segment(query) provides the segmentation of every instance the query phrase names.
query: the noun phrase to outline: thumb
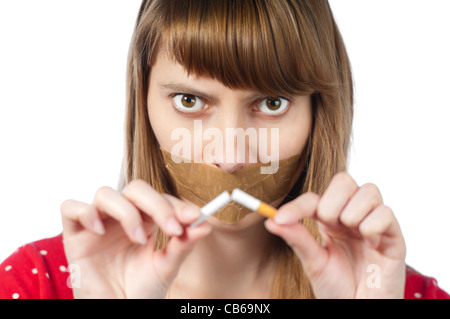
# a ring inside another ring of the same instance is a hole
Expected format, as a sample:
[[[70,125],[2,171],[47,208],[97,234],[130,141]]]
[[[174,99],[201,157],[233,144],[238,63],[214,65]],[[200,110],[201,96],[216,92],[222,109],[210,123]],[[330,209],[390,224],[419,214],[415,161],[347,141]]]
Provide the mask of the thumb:
[[[203,223],[196,227],[186,227],[183,234],[181,236],[173,237],[170,239],[166,247],[154,253],[153,258],[154,267],[161,280],[171,282],[175,277],[181,264],[194,247],[198,240],[210,234],[212,227],[207,223]]]
[[[308,230],[299,222],[281,225],[276,223],[271,219],[267,219],[265,223],[267,230],[283,239],[293,250],[301,262],[302,267],[310,280],[316,278],[323,270],[325,268],[328,257],[328,253],[326,249],[320,246]]]

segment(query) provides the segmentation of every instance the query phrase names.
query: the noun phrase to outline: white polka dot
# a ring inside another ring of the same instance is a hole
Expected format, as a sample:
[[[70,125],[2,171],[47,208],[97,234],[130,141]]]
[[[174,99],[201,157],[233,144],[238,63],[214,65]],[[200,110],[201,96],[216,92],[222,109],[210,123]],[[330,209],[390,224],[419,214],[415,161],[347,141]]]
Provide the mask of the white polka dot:
[[[418,292],[417,291],[414,295],[414,297],[418,299],[422,298],[422,294]]]
[[[13,295],[12,293],[12,298],[14,299],[18,299],[19,298],[19,294],[18,293],[14,293]]]
[[[9,270],[13,268],[11,267],[13,266],[9,265],[5,267],[5,271],[9,271]]]
[[[49,274],[47,273],[45,274],[47,278],[49,278]]]
[[[40,253],[42,255],[47,255],[47,251],[45,250],[41,250]]]
[[[61,272],[66,272],[67,270],[68,269],[64,266],[62,264],[59,268]]]
[[[33,268],[32,271],[33,274],[37,274],[38,272],[39,271],[35,268]]]

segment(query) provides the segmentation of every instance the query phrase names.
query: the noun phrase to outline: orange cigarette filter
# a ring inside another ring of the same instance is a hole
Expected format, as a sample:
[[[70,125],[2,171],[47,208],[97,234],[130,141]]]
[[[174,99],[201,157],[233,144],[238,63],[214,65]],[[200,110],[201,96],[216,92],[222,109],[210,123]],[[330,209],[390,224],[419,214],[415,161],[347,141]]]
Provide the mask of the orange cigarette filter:
[[[273,218],[277,211],[277,209],[252,196],[245,192],[237,188],[235,188],[232,193],[231,198],[234,201],[248,208],[253,211],[256,211],[265,216],[269,218]]]
[[[277,211],[275,208],[261,201],[261,202],[257,210],[259,213],[269,218],[273,218],[275,215]]]

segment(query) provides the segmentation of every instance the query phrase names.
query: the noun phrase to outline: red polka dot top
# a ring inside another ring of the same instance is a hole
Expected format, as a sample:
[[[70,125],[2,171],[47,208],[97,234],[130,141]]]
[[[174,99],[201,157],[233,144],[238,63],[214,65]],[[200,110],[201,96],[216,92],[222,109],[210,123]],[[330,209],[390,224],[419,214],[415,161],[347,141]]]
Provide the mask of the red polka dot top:
[[[27,244],[19,248],[0,265],[0,299],[72,299],[73,297],[69,275],[68,266],[63,247],[62,239],[62,235],[41,240]],[[425,276],[409,267],[408,266],[406,274],[405,298],[410,299],[450,299],[450,295],[439,287],[435,278]]]

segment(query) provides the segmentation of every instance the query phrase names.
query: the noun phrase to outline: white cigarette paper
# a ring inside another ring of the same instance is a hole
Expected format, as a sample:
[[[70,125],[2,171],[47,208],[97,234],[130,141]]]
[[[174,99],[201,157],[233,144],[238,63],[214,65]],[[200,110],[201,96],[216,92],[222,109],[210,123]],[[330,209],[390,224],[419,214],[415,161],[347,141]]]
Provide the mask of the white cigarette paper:
[[[273,218],[277,213],[277,209],[239,189],[235,188],[232,193],[231,199],[236,202],[253,211],[256,211],[264,216],[269,218]]]
[[[256,198],[237,188],[236,188],[232,191],[231,198],[232,200],[240,204],[253,211],[257,211],[261,203],[261,201],[260,200]]]
[[[191,227],[195,227],[214,214],[229,203],[231,202],[231,198],[228,192],[229,191],[225,191],[222,193],[207,204],[201,208],[201,214],[202,216],[196,221],[189,226]]]

